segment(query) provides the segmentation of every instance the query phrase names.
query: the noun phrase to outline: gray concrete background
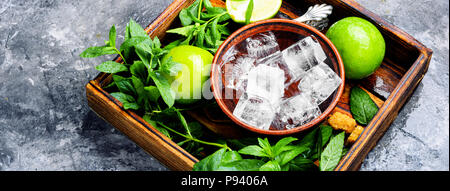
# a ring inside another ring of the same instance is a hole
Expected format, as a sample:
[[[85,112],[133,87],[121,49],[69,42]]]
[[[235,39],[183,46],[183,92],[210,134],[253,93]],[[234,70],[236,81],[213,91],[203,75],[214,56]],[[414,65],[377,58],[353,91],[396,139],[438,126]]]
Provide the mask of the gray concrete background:
[[[115,24],[119,35],[123,33],[126,23],[132,18],[142,25],[146,25],[159,15],[172,1],[162,0],[80,0],[76,1],[62,0],[0,0],[0,170],[167,170],[164,166],[147,154],[122,134],[91,112],[86,103],[84,85],[96,75],[95,64],[113,57],[105,57],[94,59],[82,59],[77,56],[87,47],[102,44],[111,25]],[[390,22],[409,33],[434,51],[429,71],[415,92],[385,135],[363,163],[361,170],[449,170],[449,2],[445,0],[356,0],[361,4]],[[124,38],[119,36],[120,42]]]

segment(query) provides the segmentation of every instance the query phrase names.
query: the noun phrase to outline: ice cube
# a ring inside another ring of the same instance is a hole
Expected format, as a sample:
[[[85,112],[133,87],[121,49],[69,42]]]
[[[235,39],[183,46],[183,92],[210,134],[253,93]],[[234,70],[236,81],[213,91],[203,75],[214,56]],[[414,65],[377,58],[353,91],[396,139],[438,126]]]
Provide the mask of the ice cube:
[[[318,41],[314,36],[310,36],[300,41],[299,45],[303,50],[304,54],[309,62],[310,66],[314,66],[326,60],[327,57],[322,47]]]
[[[307,71],[318,64],[326,60],[327,57],[320,44],[315,37],[309,36],[292,45],[283,51],[282,54],[287,66],[291,72],[291,76],[293,76],[292,82],[300,80],[304,76],[306,71]]]
[[[245,93],[241,97],[233,112],[234,116],[243,122],[254,127],[265,130],[268,130],[275,116],[275,112],[269,100],[265,99],[265,98]]]
[[[272,32],[263,32],[265,33],[260,33],[246,39],[246,45],[247,51],[250,56],[255,58],[260,59],[264,58],[270,55],[280,51],[280,48],[278,44],[277,40],[275,36]]]
[[[284,71],[285,77],[285,87],[288,87],[293,81],[294,77],[289,69],[289,68],[286,63],[281,52],[277,52],[275,53],[270,55],[262,59],[258,59],[256,63],[257,67],[259,65],[265,65],[282,69]]]
[[[238,56],[239,50],[235,47],[237,46],[233,46],[229,48],[222,57],[223,62],[221,63],[226,64],[231,61],[237,58],[235,57]]]
[[[281,99],[284,95],[284,88],[285,76],[284,71],[279,68],[266,65],[258,65],[248,73],[247,93],[268,99],[274,107],[280,103]]]
[[[276,129],[291,129],[305,124],[313,120],[321,115],[321,111],[318,106],[308,95],[304,94],[300,94],[293,97],[284,100],[279,107],[279,111],[276,115],[276,119],[273,123]]]
[[[267,56],[264,58],[259,59],[256,61],[256,65],[265,65],[273,67],[281,68],[282,66],[286,64],[284,61],[283,57],[281,53],[282,52],[276,52],[272,54]]]
[[[316,103],[320,105],[323,101],[327,100],[332,94],[340,85],[342,83],[342,79],[327,65],[325,63],[321,63],[316,66],[310,69],[300,82],[298,87],[301,92],[310,96]]]
[[[251,57],[245,56],[247,55],[241,55],[243,56],[234,57],[225,64],[223,69],[221,70],[224,72],[225,82],[225,87],[233,89],[238,90],[242,89],[245,86],[242,84],[246,83],[248,73],[251,69],[255,67],[255,59]]]

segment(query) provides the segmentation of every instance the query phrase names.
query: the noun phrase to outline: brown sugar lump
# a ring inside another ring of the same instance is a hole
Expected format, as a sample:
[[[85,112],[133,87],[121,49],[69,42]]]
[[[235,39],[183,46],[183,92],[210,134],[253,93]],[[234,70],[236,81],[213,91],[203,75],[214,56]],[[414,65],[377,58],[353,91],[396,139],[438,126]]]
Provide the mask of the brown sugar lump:
[[[328,123],[336,130],[342,130],[349,134],[352,133],[356,126],[357,125],[355,120],[351,117],[347,115],[340,112],[335,112],[335,113],[331,115],[328,119]]]
[[[350,145],[356,142],[356,141],[359,137],[363,131],[364,129],[363,127],[358,125],[353,131],[348,138],[346,142],[347,145]]]

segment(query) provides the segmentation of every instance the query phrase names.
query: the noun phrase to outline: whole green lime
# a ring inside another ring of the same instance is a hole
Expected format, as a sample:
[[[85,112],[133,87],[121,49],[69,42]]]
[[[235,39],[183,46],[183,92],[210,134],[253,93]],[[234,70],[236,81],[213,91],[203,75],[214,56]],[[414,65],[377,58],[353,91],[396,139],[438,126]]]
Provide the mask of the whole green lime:
[[[171,49],[167,55],[163,58],[162,62],[164,62],[170,58],[175,62],[181,64],[182,68],[176,75],[170,76],[167,77],[172,89],[176,94],[176,103],[183,104],[192,104],[202,99],[202,90],[205,83],[209,78],[210,71],[213,58],[213,55],[209,52],[205,50],[198,47],[187,45],[183,45]]]
[[[385,54],[385,40],[380,32],[373,24],[366,20],[358,17],[347,17],[333,24],[329,29],[326,35],[336,47],[342,58],[345,66],[346,78],[351,79],[360,79],[365,78],[374,73],[378,69],[384,58]]]

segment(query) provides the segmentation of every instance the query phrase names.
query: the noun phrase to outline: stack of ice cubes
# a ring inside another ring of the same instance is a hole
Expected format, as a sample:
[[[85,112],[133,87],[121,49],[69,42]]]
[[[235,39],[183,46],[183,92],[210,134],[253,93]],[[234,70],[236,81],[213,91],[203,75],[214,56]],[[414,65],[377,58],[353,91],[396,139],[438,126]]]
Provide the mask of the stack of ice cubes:
[[[246,53],[238,54],[238,51],[234,48],[230,50],[224,66],[225,87],[236,90],[239,100],[233,112],[234,116],[243,122],[254,127],[265,130],[274,129],[282,130],[285,129],[291,129],[308,123],[318,117],[321,113],[319,106],[332,95],[342,82],[340,78],[325,62],[327,57],[320,44],[315,37],[311,36],[305,38],[294,44],[282,51],[273,32],[264,32],[251,37],[245,40]],[[286,96],[285,91],[292,83],[298,83],[298,92],[294,95]]]

